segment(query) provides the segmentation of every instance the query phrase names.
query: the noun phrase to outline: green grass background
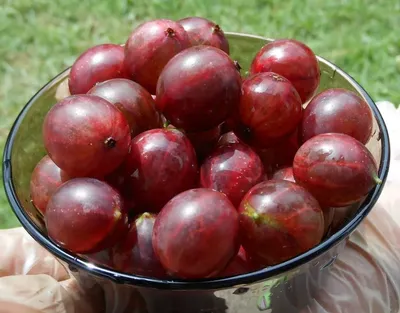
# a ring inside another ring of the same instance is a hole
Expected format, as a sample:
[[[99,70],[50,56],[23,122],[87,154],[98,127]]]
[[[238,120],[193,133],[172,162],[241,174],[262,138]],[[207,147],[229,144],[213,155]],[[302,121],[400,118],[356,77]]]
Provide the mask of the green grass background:
[[[156,18],[167,18],[176,19],[195,15],[209,18],[220,24],[224,30],[256,34],[274,38],[286,37],[299,39],[305,42],[318,54],[332,61],[349,73],[362,84],[375,100],[387,99],[398,105],[400,101],[400,2],[396,0],[285,0],[192,0],[172,1],[116,0],[112,1],[90,0],[0,0],[0,148],[2,152],[11,124],[22,107],[36,91],[50,79],[72,63],[79,54],[92,45],[108,42],[120,43],[124,42],[131,30],[141,22]],[[6,199],[1,181],[0,192],[0,228],[6,228],[18,225]]]

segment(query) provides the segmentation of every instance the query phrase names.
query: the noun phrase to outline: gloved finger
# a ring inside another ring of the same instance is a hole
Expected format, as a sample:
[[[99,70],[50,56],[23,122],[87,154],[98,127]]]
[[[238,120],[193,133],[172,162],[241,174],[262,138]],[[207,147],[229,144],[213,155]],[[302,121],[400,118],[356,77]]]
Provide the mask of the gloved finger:
[[[398,283],[400,279],[400,273],[398,269],[400,262],[400,248],[399,244],[400,228],[397,223],[381,204],[377,204],[366,220],[356,232],[351,236],[350,240],[334,265],[326,273],[326,279],[323,285],[317,286],[318,290],[317,294],[308,307],[303,309],[301,313],[333,313],[356,312],[370,313],[381,312],[399,312],[399,305],[400,291]],[[397,197],[397,203],[399,203],[400,197]]]
[[[355,313],[398,312],[391,309],[395,307],[396,292],[387,274],[376,261],[376,259],[357,244],[353,242],[349,242],[346,248],[339,257],[334,266],[326,272],[327,277],[323,285],[317,286],[319,291],[315,297],[308,306],[301,310],[301,313],[343,313],[348,312]]]
[[[360,236],[352,238],[352,242],[356,242],[370,255],[371,255],[385,272],[392,283],[396,292],[396,296],[400,299],[400,273],[399,269],[400,259],[400,194],[399,196],[400,185],[388,183],[387,187],[384,191],[383,198],[374,208],[360,228]],[[390,202],[384,199],[390,199]]]
[[[50,253],[39,245],[35,241],[23,228],[13,228],[15,229],[0,230],[0,252],[0,276],[35,274],[46,274],[58,281],[64,280],[69,278],[69,276],[63,265]]]
[[[39,312],[46,313],[98,313],[105,312],[104,307],[104,299],[102,291],[99,287],[93,288],[89,291],[82,291],[74,279],[69,279],[60,283],[49,275],[17,275],[15,276],[9,276],[0,278],[0,313],[20,312],[33,313]]]

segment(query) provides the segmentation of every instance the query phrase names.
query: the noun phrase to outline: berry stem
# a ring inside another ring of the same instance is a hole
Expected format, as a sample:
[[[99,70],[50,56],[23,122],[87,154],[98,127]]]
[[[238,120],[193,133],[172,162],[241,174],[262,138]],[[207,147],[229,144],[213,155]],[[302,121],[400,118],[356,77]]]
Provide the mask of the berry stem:
[[[376,184],[381,184],[382,182],[382,181],[376,174],[373,178]]]
[[[165,31],[166,35],[169,37],[173,37],[175,36],[175,32],[172,28],[168,27]]]
[[[240,72],[242,68],[237,60],[234,61],[234,62],[236,69]]]
[[[116,140],[111,137],[108,137],[104,142],[105,146],[110,149],[115,147],[117,142],[116,141]]]
[[[163,125],[164,128],[166,128],[170,125],[170,121],[166,120]]]
[[[143,213],[143,214],[138,217],[136,221],[136,225],[138,225],[142,223],[145,219],[152,218],[154,215],[150,213],[146,212]]]
[[[217,23],[213,28],[213,32],[216,33],[217,33],[221,32],[221,28]]]

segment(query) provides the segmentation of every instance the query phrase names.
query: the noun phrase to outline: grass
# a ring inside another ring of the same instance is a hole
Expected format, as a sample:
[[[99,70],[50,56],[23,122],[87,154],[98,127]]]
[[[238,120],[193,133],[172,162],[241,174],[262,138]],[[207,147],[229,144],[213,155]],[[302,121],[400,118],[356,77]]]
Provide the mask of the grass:
[[[257,34],[274,38],[285,37],[296,38],[305,42],[318,54],[332,61],[349,73],[362,84],[375,100],[386,99],[400,105],[400,38],[397,33],[400,28],[400,2],[395,0],[339,0],[335,1],[313,0],[296,1],[266,0],[189,0],[175,1],[160,0],[152,1],[136,0],[104,1],[84,0],[55,1],[45,0],[3,0],[0,9],[0,71],[1,78],[0,91],[0,149],[3,150],[5,140],[12,122],[22,107],[36,91],[50,79],[73,62],[76,57],[87,48],[93,45],[106,42],[122,43],[134,27],[145,20],[161,17],[175,19],[193,15],[203,16],[218,22],[224,30]],[[19,225],[9,207],[1,182],[0,191],[0,229]]]

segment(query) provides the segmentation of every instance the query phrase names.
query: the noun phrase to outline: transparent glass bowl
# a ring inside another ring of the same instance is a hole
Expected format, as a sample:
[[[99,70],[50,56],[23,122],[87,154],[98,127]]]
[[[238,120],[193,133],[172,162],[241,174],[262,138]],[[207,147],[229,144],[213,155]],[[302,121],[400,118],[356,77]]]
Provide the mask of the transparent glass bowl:
[[[131,275],[115,271],[92,263],[86,259],[73,254],[57,246],[48,238],[42,218],[30,202],[29,188],[30,176],[36,164],[45,154],[42,139],[42,123],[47,112],[56,102],[56,90],[61,83],[68,78],[69,68],[58,75],[42,88],[26,105],[17,118],[10,132],[5,148],[3,163],[4,184],[9,201],[16,215],[23,226],[34,239],[57,257],[63,264],[67,265],[71,272],[85,288],[91,288],[96,284],[104,285],[111,284],[115,296],[113,305],[117,308],[122,302],[116,300],[120,291],[127,298],[127,284],[131,297],[137,297],[144,301],[138,301],[146,312],[257,312],[272,309],[272,312],[297,312],[312,296],[319,284],[323,283],[323,270],[332,264],[343,247],[347,238],[367,215],[379,197],[388,172],[390,148],[387,130],[383,120],[374,102],[359,84],[347,74],[337,67],[320,57],[321,81],[318,92],[329,88],[338,87],[353,90],[369,104],[374,116],[374,125],[373,136],[367,146],[374,156],[379,166],[379,176],[383,183],[375,187],[364,201],[354,216],[346,222],[342,229],[309,251],[286,262],[255,272],[228,278],[191,281],[175,280],[163,280]],[[243,69],[248,69],[255,54],[269,39],[244,34],[226,33],[230,43],[232,58],[239,61]]]

